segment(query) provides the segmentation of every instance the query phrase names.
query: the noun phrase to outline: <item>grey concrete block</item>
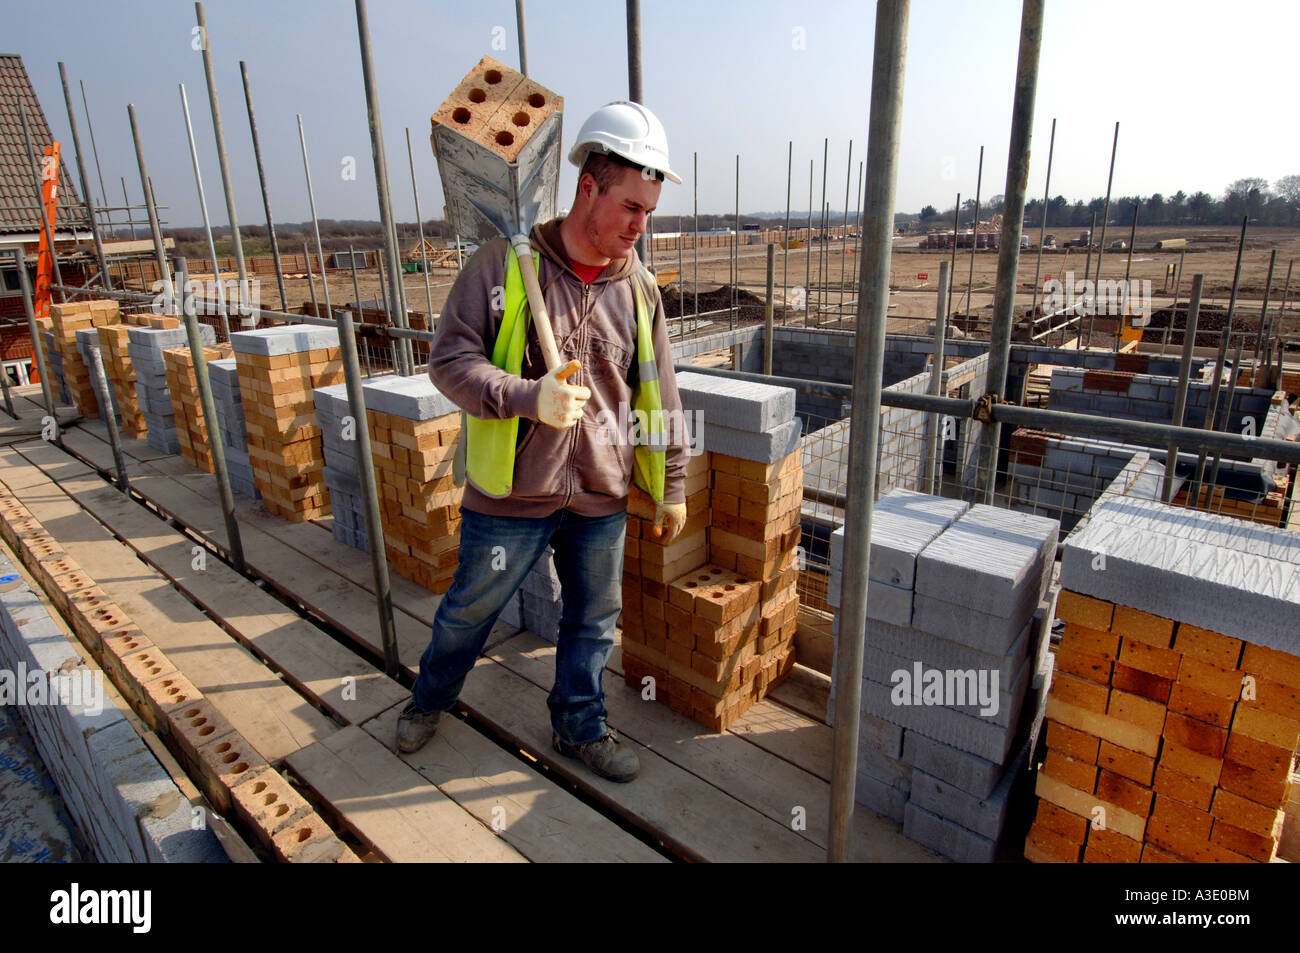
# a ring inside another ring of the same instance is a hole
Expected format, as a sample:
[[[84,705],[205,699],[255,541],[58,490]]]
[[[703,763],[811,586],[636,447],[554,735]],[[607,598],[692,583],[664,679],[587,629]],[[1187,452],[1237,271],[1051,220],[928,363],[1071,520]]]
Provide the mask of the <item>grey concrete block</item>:
[[[964,605],[977,612],[1003,616],[1022,615],[1016,626],[1017,633],[1029,612],[1020,613],[1026,592],[1031,590],[1030,603],[1036,603],[1042,592],[1039,588],[1045,564],[1052,560],[1059,531],[1059,521],[980,504],[965,512],[950,528],[927,546],[917,558],[916,591]]]
[[[996,842],[1001,838],[1007,817],[1011,792],[1019,773],[1023,772],[1028,755],[1027,749],[1022,748],[1020,754],[1013,759],[993,791],[985,797],[977,797],[944,780],[929,775],[919,769],[914,771],[909,800],[917,807],[955,823],[966,829]]]
[[[714,422],[736,429],[753,432],[768,431],[793,419],[795,411],[795,392],[793,388],[718,377],[684,371],[675,375],[683,410],[698,411],[702,414],[706,428]]]
[[[903,761],[930,776],[954,786],[975,798],[982,799],[990,795],[1006,773],[1006,767],[914,732],[905,732]]]
[[[779,461],[800,448],[801,420],[795,418],[768,431],[754,433],[735,429],[706,422],[699,428],[703,434],[702,444],[704,450],[767,464]],[[701,439],[698,433],[692,436],[697,442]]]
[[[282,325],[248,331],[231,332],[230,342],[235,352],[273,356],[340,347],[337,328],[306,324]]]
[[[997,763],[1004,763],[1014,741],[1015,729],[995,724],[991,720],[967,715],[944,706],[914,705],[894,705],[891,697],[892,686],[864,680],[862,693],[863,707],[867,713],[894,723],[908,730],[915,730],[935,740],[940,741]]]
[[[1006,652],[1000,655],[981,652],[963,644],[910,627],[902,627],[879,623],[869,623],[865,643],[868,648],[886,652],[910,660],[920,660],[928,666],[943,669],[982,669],[999,672],[1000,685],[1012,685],[1022,662],[1030,653],[1034,624],[1032,618],[1022,629]]]
[[[1014,616],[996,616],[974,610],[965,605],[941,600],[918,592],[914,595],[912,625],[921,631],[956,642],[983,653],[998,656],[1006,655],[1030,617],[1038,597],[1032,593],[1021,598],[1012,609]]]
[[[177,792],[177,796],[160,802],[148,812],[139,817],[138,824],[148,861],[152,863],[229,863],[229,859],[216,836],[208,827],[194,828],[193,806]]]
[[[907,801],[907,794],[882,781],[858,770],[856,779],[855,794],[855,801],[873,811],[898,823],[903,823]]]
[[[997,856],[997,843],[955,823],[909,803],[905,808],[904,827],[905,836],[949,859],[961,863],[993,863]]]
[[[1294,559],[1295,534],[1224,517],[1127,497],[1106,499],[1095,507],[1086,526],[1068,539],[1063,552],[1061,579],[1062,587],[1293,654],[1300,654],[1300,634],[1294,622],[1300,617],[1300,560]],[[1268,547],[1269,556],[1248,551]]]
[[[425,420],[437,418],[460,410],[449,398],[439,392],[427,375],[404,377],[390,375],[368,380],[363,383],[363,392],[367,409],[413,420]]]

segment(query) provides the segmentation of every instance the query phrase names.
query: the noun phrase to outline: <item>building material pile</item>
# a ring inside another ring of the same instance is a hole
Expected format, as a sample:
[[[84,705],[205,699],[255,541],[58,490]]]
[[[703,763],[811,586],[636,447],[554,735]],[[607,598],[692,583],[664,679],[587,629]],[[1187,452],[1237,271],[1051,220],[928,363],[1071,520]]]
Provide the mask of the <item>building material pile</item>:
[[[555,645],[558,641],[560,621],[563,609],[559,578],[554,561],[554,550],[547,546],[501,614],[500,619],[510,625],[524,628]]]
[[[98,354],[100,347],[98,327],[79,328],[75,333],[76,349],[81,361],[87,372],[91,391],[95,398],[95,404],[98,409],[96,416],[102,416],[107,412],[103,402],[108,401],[108,410],[115,411],[114,398],[110,388],[109,393],[102,395],[96,378],[94,369],[97,356],[102,364],[102,357]]]
[[[246,428],[236,359],[229,357],[208,362],[209,377],[218,423],[219,438],[222,442],[227,470],[233,492],[254,500],[260,498],[249,459]]]
[[[145,419],[148,445],[159,452],[173,454],[180,452],[180,445],[171,397],[166,378],[166,363],[162,353],[167,349],[188,346],[186,330],[178,326],[169,328],[137,326],[128,328],[128,354],[136,376],[135,385],[138,405]],[[205,345],[215,344],[215,331],[211,326],[200,325],[200,338]],[[174,318],[165,319],[174,322]]]
[[[164,350],[165,373],[172,404],[180,451],[184,460],[197,469],[211,474],[215,470],[210,447],[211,436],[202,408],[194,360],[189,346]],[[229,358],[232,353],[230,345],[216,345],[204,348],[204,357],[209,364],[214,361]]]
[[[140,323],[135,320],[136,315],[122,315],[122,323],[105,325],[97,328],[102,361],[121,421],[123,433],[128,437],[139,439],[147,435],[147,422],[139,404],[135,386],[136,374],[128,351],[130,326]]]
[[[1300,539],[1293,533],[1142,500],[1116,496],[1098,503],[1087,525],[1064,543],[1057,616],[1066,623],[1047,705],[1047,757],[1038,771],[1038,812],[1025,844],[1025,857],[1039,862],[1269,862],[1277,854],[1300,729]]]
[[[59,353],[63,379],[73,403],[84,416],[95,419],[99,416],[99,406],[89,370],[78,346],[77,331],[118,322],[119,307],[116,301],[105,299],[93,299],[85,301],[50,304],[51,329],[53,333],[53,349]]]
[[[343,373],[337,329],[312,325],[285,325],[231,334],[240,385],[252,471],[266,511],[297,523],[330,514],[330,503],[322,475],[324,463],[320,428],[314,416],[314,389],[343,382]]]
[[[1038,707],[1035,683],[1046,644],[1045,615],[1034,616],[1049,584],[1059,526],[1055,520],[896,489],[878,501],[873,510],[856,789],[858,802],[903,824],[905,835],[956,861],[991,861],[996,859],[1016,778],[1027,757],[1029,735]],[[832,536],[831,604],[842,605],[843,528]]]
[[[695,420],[687,430],[693,447],[686,474],[687,521],[679,537],[667,547],[653,535],[654,504],[646,494],[634,489],[630,500],[623,589],[623,654],[625,682],[641,690],[646,676],[654,679],[656,699],[714,731],[723,731],[786,676],[794,664],[793,638],[798,608],[796,550],[800,535],[799,511],[802,494],[802,467],[799,449],[800,423],[794,416],[794,393],[791,389],[683,373],[677,379],[686,421],[666,420],[666,429]]]
[[[384,376],[363,383],[388,559],[395,572],[438,594],[448,590],[457,564],[462,489],[454,484],[452,468],[461,425],[460,409],[437,390],[426,374],[413,377]]]
[[[58,403],[66,405],[74,404],[71,393],[68,388],[63,368],[63,359],[61,350],[57,347],[53,330],[51,328],[51,318],[39,319],[38,323],[43,330],[46,361],[51,375],[54,379],[51,388],[53,396]]]
[[[330,496],[333,534],[335,539],[349,546],[365,551],[369,550],[364,511],[364,501],[360,484],[357,457],[356,425],[350,413],[345,383],[316,389],[314,399],[315,416],[321,431],[325,463],[322,475]]]

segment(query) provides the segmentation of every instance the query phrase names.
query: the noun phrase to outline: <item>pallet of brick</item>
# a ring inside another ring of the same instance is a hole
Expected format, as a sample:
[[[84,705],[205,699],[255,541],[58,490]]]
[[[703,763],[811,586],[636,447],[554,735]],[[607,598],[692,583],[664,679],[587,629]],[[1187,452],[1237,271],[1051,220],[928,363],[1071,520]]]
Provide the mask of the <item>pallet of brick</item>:
[[[799,539],[803,473],[798,446],[801,424],[794,416],[793,390],[686,373],[677,377],[685,417],[680,422],[665,418],[665,430],[684,424],[691,451],[686,472],[687,521],[680,536],[668,546],[653,536],[654,503],[638,489],[630,495],[623,603],[624,676],[628,684],[638,688],[647,675],[656,679],[656,699],[714,731],[723,731],[782,680],[794,665],[793,641],[798,611],[796,550]]]
[[[136,439],[144,437],[147,431],[147,422],[140,408],[135,387],[136,375],[128,352],[129,338],[129,322],[101,326],[97,329],[100,346],[100,352],[106,375],[121,419],[123,434]],[[125,322],[130,316],[122,316]]]
[[[233,492],[253,500],[260,499],[249,458],[241,391],[239,385],[236,361],[232,356],[208,362],[209,377],[218,424],[218,433],[223,447],[227,471]]]
[[[186,347],[168,349],[163,352],[166,380],[171,399],[181,457],[192,466],[204,472],[213,473],[215,468],[210,448],[211,436],[204,415],[200,397],[195,363],[190,348]],[[231,351],[229,344],[204,347],[204,355],[207,362],[229,358]]]
[[[98,401],[91,381],[90,372],[78,347],[77,331],[117,322],[119,310],[116,301],[104,299],[91,300],[50,305],[50,325],[53,336],[53,348],[59,352],[64,380],[71,400],[82,414],[91,418],[98,417]]]
[[[351,419],[345,383],[316,389],[314,399],[315,416],[321,431],[325,464],[322,475],[330,496],[333,534],[335,539],[351,547],[368,551],[369,543],[364,514],[364,500],[361,488],[357,458],[356,424],[347,423]]]
[[[166,378],[166,361],[162,354],[165,350],[189,346],[185,329],[178,326],[167,328],[154,326],[150,324],[128,327],[128,352],[136,378],[135,385],[138,406],[145,419],[148,445],[163,453],[180,453],[180,446],[172,401]],[[215,344],[215,330],[210,326],[200,324],[200,338],[205,345]],[[167,318],[173,324],[177,323],[175,318]],[[166,323],[159,318],[158,324]]]
[[[248,441],[248,455],[264,509],[295,523],[330,515],[330,504],[322,473],[324,466],[321,432],[314,415],[314,390],[344,381],[337,329],[310,325],[285,325],[231,334],[237,366]]]
[[[459,408],[436,389],[427,376],[403,377],[390,375],[366,381],[363,385],[388,558],[395,572],[438,594],[449,588],[457,563],[462,489],[455,485],[452,470],[461,421]]]
[[[1037,774],[1038,812],[1025,844],[1025,857],[1039,862],[1269,862],[1278,854],[1300,732],[1300,540],[1295,533],[1133,498],[1111,497],[1095,506],[1088,524],[1064,543],[1057,617],[1065,623],[1047,708],[1047,755]]]

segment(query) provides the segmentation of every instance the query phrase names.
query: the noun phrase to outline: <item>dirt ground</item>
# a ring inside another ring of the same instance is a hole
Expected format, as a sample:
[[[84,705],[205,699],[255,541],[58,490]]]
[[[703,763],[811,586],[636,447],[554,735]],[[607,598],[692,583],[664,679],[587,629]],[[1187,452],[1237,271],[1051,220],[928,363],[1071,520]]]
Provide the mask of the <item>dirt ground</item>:
[[[1155,311],[1173,303],[1174,281],[1166,282],[1166,267],[1184,261],[1179,302],[1186,304],[1193,274],[1205,274],[1203,307],[1213,329],[1212,306],[1227,310],[1236,255],[1236,233],[1228,227],[1174,228],[1138,227],[1129,277],[1150,280]],[[789,286],[792,306],[810,274],[809,302],[852,317],[858,247],[851,239],[845,255],[843,242],[813,244],[787,252],[777,248],[774,265],[774,297],[779,319]],[[891,269],[890,331],[914,330],[933,320],[940,260],[950,260],[951,252],[919,249],[920,235],[895,239]],[[1288,228],[1248,232],[1233,327],[1252,330],[1257,324],[1271,250],[1277,251],[1270,311],[1280,306],[1289,262],[1300,256],[1300,231]],[[701,249],[697,266],[693,251],[687,250],[681,259],[681,276],[664,290],[669,316],[680,314],[679,290],[684,293],[687,314],[694,312],[694,293],[699,292],[701,312],[728,304],[731,293],[713,294],[732,281],[732,263],[726,250]],[[973,312],[986,319],[991,313],[999,253],[981,250],[975,254],[972,276],[970,250],[958,250],[952,305],[954,314]],[[745,320],[761,319],[766,279],[766,251],[762,245],[740,246],[738,289],[755,297],[745,296]],[[447,268],[430,272],[428,298],[423,274],[403,273],[408,305],[414,310],[440,312],[456,272]],[[1039,282],[1071,272],[1081,281],[1087,264],[1086,249],[1056,249],[1043,252]],[[1030,307],[1037,248],[1021,253],[1017,279],[1016,313],[1024,313]],[[1129,252],[1106,248],[1101,255],[1101,278],[1121,280],[1128,265]],[[350,271],[339,271],[328,274],[331,302],[346,303],[356,300]],[[1293,274],[1284,333],[1300,334],[1300,274]],[[312,299],[307,278],[285,279],[290,310]],[[358,272],[358,286],[363,300],[378,297],[380,282],[376,269]],[[1152,251],[1155,242],[1171,238],[1197,239],[1185,250]],[[276,308],[280,303],[275,281],[262,282],[263,307]],[[660,252],[653,263],[659,271],[678,271],[678,256]],[[1108,228],[1105,241],[1128,240],[1128,228]],[[1077,237],[1076,230],[1055,230],[1058,242]],[[1089,275],[1098,275],[1098,252],[1094,248]],[[318,300],[324,304],[319,275],[314,285]],[[1037,230],[1029,231],[1031,242],[1037,242]]]

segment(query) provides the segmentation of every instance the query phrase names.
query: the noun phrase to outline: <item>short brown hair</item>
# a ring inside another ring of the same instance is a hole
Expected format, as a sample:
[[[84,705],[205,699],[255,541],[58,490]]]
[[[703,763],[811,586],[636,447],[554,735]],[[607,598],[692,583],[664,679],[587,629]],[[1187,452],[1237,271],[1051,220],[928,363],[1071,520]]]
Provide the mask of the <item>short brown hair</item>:
[[[584,174],[591,174],[601,191],[606,191],[619,182],[624,170],[631,169],[642,175],[647,170],[640,165],[613,153],[606,153],[593,149],[587,153],[579,174],[579,182]],[[662,181],[664,177],[662,171],[650,169],[657,180]]]

